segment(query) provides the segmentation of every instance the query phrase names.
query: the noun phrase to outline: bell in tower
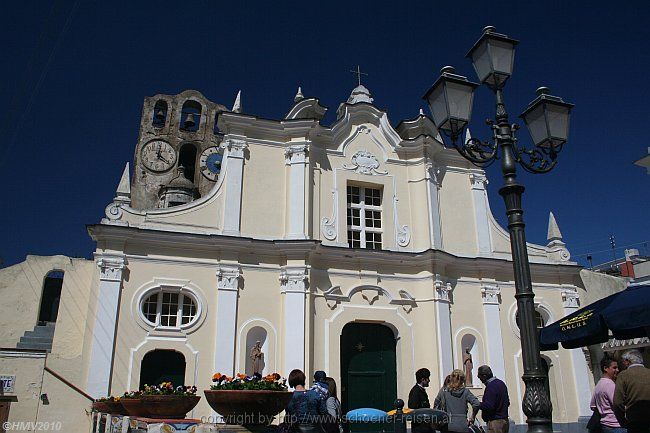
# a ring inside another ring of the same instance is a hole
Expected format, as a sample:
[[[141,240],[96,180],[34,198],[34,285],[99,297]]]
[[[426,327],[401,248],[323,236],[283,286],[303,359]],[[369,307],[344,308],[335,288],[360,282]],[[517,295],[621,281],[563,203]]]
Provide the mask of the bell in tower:
[[[195,120],[194,119],[194,113],[188,113],[184,121],[183,126],[184,129],[189,130],[193,128],[196,124]]]

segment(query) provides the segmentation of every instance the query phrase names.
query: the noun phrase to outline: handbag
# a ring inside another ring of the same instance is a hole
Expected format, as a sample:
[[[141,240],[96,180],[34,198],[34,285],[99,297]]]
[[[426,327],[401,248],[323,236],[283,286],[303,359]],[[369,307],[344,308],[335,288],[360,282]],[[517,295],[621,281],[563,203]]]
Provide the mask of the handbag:
[[[588,422],[586,426],[587,430],[591,433],[600,433],[602,430],[600,420],[601,422],[601,415],[598,411],[597,409],[594,409],[593,413]]]
[[[469,429],[471,433],[485,433],[485,431],[478,421],[474,420],[474,424],[473,422],[470,426],[469,424]]]

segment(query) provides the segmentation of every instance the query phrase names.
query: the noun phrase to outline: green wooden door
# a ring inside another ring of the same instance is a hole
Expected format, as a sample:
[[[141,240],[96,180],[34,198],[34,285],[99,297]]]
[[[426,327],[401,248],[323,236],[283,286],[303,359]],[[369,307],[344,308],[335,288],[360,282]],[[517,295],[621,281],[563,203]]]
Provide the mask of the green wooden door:
[[[341,337],[341,404],[344,412],[358,408],[373,408],[390,411],[397,396],[396,367],[396,341],[393,331],[385,325],[361,323],[349,323],[344,327]],[[358,431],[367,431],[376,430],[371,428],[357,429],[352,429]]]

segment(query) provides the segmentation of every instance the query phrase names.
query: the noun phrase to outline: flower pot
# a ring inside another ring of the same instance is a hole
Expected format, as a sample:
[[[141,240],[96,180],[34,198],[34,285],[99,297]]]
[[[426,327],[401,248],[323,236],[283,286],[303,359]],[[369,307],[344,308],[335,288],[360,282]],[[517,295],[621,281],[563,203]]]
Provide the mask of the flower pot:
[[[106,405],[107,401],[94,401],[92,404],[92,409],[98,412],[106,413],[110,413],[110,410],[107,404]]]
[[[219,414],[224,417],[225,422],[229,424],[250,425],[266,425],[270,424],[275,416],[285,409],[292,397],[293,393],[285,391],[251,390],[205,390],[204,392],[208,403]]]
[[[141,395],[141,403],[143,407],[148,414],[150,418],[173,419],[181,419],[185,418],[186,414],[194,408],[198,403],[201,397],[192,395],[191,396],[175,395]]]
[[[103,402],[107,408],[109,413],[113,415],[127,415],[127,413],[121,402],[122,401],[109,401],[111,400]]]
[[[144,407],[140,398],[123,398],[120,400],[122,404],[128,415],[132,416],[145,417],[151,417]]]

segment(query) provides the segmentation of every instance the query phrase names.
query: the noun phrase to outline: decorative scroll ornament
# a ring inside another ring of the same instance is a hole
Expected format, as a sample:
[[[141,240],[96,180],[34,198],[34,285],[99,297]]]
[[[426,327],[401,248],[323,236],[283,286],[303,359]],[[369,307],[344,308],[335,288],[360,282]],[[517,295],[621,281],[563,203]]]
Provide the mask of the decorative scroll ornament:
[[[338,193],[336,189],[333,189],[332,192],[333,197],[332,216],[329,218],[324,216],[321,221],[321,231],[323,235],[327,240],[334,241],[337,237],[336,219],[338,210]]]
[[[306,158],[309,151],[309,144],[295,144],[289,146],[285,148],[285,164],[289,165],[293,163],[302,163],[306,162]]]
[[[295,292],[306,293],[308,286],[308,268],[304,266],[291,266],[293,267],[286,266],[281,271],[279,278],[282,286],[281,289],[282,293],[291,292]]]
[[[397,196],[393,196],[394,218],[395,224],[396,242],[398,246],[402,247],[406,247],[410,242],[410,230],[407,225],[401,226],[398,220],[397,208],[397,204],[398,200]]]
[[[436,279],[434,283],[435,292],[434,297],[435,300],[449,302],[450,300],[450,294],[452,291],[452,285],[448,282],[444,282],[440,279],[440,275],[436,274]]]
[[[488,183],[488,181],[487,177],[484,172],[482,173],[478,173],[472,172],[469,176],[472,187],[472,189],[483,190],[485,190]]]
[[[361,174],[376,175],[387,175],[388,171],[378,170],[380,164],[377,158],[371,153],[365,150],[358,150],[351,158],[352,165],[344,164],[343,169],[351,170]]]
[[[125,268],[126,262],[125,258],[121,256],[101,256],[96,261],[96,265],[98,266],[100,273],[100,280],[105,281],[121,281],[123,272]]]
[[[566,290],[562,291],[562,295],[563,303],[564,308],[579,308],[579,294],[574,290]]]
[[[481,292],[483,297],[483,304],[499,304],[500,288],[496,285],[485,285],[481,288]]]
[[[245,140],[232,138],[228,137],[221,143],[220,147],[223,149],[228,151],[228,157],[244,158],[244,152],[248,147],[248,146]]]
[[[217,286],[218,290],[238,290],[239,284],[239,280],[241,277],[241,270],[239,266],[220,265],[216,273],[218,280]]]

